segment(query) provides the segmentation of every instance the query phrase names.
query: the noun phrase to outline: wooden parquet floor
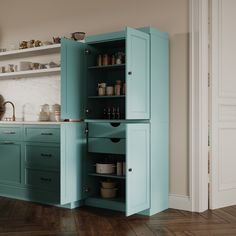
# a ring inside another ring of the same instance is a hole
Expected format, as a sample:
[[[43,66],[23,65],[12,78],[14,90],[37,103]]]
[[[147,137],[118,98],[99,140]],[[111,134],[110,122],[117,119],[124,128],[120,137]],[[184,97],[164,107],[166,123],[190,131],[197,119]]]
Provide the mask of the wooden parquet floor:
[[[0,197],[0,236],[40,236],[44,235],[51,236],[70,236],[74,235],[83,236],[151,236],[205,236],[236,236],[236,206],[224,208],[219,210],[209,211],[200,214],[170,209],[150,217],[146,217],[138,215],[128,217],[116,212],[92,208],[84,207],[72,210],[53,207],[22,201],[5,198]]]

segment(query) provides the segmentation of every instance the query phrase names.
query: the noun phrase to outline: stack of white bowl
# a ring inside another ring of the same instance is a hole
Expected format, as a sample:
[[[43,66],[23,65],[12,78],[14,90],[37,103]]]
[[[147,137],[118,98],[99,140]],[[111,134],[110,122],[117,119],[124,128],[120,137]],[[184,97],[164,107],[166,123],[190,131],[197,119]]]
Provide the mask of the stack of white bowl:
[[[52,111],[54,115],[55,121],[59,122],[61,119],[61,106],[59,104],[55,104],[53,105],[52,106]]]

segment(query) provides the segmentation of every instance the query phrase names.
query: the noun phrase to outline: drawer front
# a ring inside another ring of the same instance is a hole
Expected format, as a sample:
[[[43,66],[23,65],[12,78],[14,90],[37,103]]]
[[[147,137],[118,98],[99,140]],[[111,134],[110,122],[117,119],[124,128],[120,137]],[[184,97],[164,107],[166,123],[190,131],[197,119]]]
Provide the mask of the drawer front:
[[[126,128],[125,124],[121,123],[89,123],[88,127],[89,129],[88,136],[91,137],[99,137],[116,138],[125,138],[126,134],[125,129]]]
[[[29,186],[35,187],[39,189],[51,191],[58,191],[59,193],[60,187],[60,177],[59,172],[42,171],[29,169],[26,169],[25,172],[25,184]]]
[[[88,138],[88,151],[90,152],[101,153],[120,154],[125,154],[125,143],[126,139],[112,138]]]
[[[25,127],[25,141],[35,142],[33,141],[42,142],[60,142],[60,128],[51,128],[33,127]]]
[[[22,127],[14,127],[9,126],[5,127],[0,127],[0,140],[9,141],[21,141],[22,137]]]
[[[38,167],[55,168],[59,168],[60,162],[60,149],[59,147],[51,146],[30,145],[26,144],[25,149],[25,159],[27,166],[34,167]]]

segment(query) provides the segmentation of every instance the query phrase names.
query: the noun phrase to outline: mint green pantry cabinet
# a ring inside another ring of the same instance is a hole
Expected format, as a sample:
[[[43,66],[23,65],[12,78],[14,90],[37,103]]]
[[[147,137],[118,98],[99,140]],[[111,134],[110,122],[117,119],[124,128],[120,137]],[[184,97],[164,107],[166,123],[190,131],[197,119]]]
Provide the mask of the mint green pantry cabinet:
[[[89,178],[85,176],[86,204],[89,205],[123,211],[128,215],[139,213],[147,215],[153,215],[168,208],[168,192],[169,186],[168,182],[169,132],[169,48],[168,35],[153,28],[148,27],[137,29],[128,28],[124,31],[91,36],[85,38],[90,52],[86,55],[88,68],[86,72],[87,88],[87,108],[86,121],[88,125],[88,151],[86,167]],[[95,172],[94,164],[100,162],[125,163],[125,173],[121,176],[115,173],[111,175],[101,175]],[[117,182],[117,197],[113,199],[105,199],[101,197],[100,190],[101,186],[100,181],[105,179]],[[104,83],[108,86],[114,86],[119,79],[126,89],[119,95],[110,96],[98,94],[97,86]],[[112,55],[122,51],[125,55],[122,63],[103,65],[99,64],[99,55]],[[121,124],[119,132],[115,133],[109,124]],[[119,116],[113,114],[113,108],[119,108]]]

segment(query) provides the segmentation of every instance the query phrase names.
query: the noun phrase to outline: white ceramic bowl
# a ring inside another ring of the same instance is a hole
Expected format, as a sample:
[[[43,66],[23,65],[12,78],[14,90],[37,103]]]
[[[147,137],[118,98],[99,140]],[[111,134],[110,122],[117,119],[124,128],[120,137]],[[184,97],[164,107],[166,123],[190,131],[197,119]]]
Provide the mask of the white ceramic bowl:
[[[113,174],[115,171],[115,165],[113,164],[108,163],[110,164],[108,164],[96,163],[96,173],[103,174]]]

